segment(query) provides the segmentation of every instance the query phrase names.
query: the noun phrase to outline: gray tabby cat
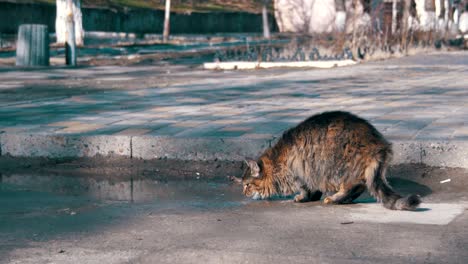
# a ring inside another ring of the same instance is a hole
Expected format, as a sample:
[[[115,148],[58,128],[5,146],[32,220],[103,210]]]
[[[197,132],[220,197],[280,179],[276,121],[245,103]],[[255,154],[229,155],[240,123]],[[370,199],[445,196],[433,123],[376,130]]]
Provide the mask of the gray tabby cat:
[[[276,145],[266,150],[257,161],[247,160],[248,167],[239,181],[243,183],[243,194],[256,199],[263,199],[276,195],[282,196],[295,194],[294,202],[303,202],[319,200],[324,192],[336,192],[332,195],[327,197],[322,201],[326,204],[336,204],[349,203],[358,197],[367,189],[373,197],[382,202],[385,208],[397,210],[413,210],[418,207],[421,201],[418,195],[411,195],[403,197],[395,192],[388,184],[385,177],[392,155],[391,144],[370,124],[365,120],[346,112],[335,111],[314,115],[293,128],[286,131]]]

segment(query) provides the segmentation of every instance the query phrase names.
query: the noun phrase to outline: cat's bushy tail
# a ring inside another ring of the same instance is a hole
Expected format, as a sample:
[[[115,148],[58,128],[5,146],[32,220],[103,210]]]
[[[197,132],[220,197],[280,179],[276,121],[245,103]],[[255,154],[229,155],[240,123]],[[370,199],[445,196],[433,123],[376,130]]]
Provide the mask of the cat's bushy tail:
[[[414,210],[420,205],[421,201],[420,197],[416,195],[412,194],[404,197],[395,192],[389,185],[385,177],[386,170],[388,166],[388,161],[391,157],[391,153],[383,153],[381,159],[373,162],[366,170],[366,181],[368,189],[372,196],[373,196],[383,203],[384,207],[394,210]]]

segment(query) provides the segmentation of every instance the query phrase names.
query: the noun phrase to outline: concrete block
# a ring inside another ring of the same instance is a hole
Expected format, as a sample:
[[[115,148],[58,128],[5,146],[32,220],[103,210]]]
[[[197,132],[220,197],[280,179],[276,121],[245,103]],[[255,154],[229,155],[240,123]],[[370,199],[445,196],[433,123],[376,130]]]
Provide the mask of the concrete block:
[[[395,140],[390,142],[392,142],[393,154],[392,164],[417,163],[421,163],[422,158],[421,157],[421,148],[420,144],[416,141]]]
[[[197,160],[212,160],[216,159],[223,160],[241,160],[247,157],[258,157],[264,149],[270,146],[270,140],[264,139],[228,138],[187,138],[165,137],[138,136],[132,138],[132,152],[134,158],[151,159],[164,157],[174,159]]]
[[[468,168],[468,141],[420,141],[421,147],[421,151],[422,163],[431,166],[451,167],[455,167]]]
[[[468,142],[452,140],[451,141],[423,140],[410,140],[408,141],[392,141],[394,154],[392,164],[417,163],[425,164],[430,166],[451,167],[468,168]]]
[[[131,156],[130,137],[126,136],[83,136],[61,135],[19,134],[0,134],[1,152],[2,155],[9,155],[17,157],[47,157],[51,158],[74,157],[93,157],[97,155],[109,156],[112,155]]]

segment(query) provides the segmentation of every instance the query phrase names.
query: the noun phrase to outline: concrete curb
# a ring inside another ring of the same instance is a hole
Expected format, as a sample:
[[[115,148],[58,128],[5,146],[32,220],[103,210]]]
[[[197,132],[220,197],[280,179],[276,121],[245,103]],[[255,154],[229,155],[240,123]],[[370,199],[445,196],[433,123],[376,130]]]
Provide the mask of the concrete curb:
[[[464,141],[436,140],[410,140],[406,141],[396,140],[392,140],[394,156],[392,163],[395,164],[416,163],[420,163],[432,166],[444,167],[463,168],[468,168],[468,142]]]
[[[257,157],[266,148],[274,144],[274,139],[221,138],[217,137],[209,138],[194,138],[147,136],[95,136],[20,134],[0,134],[0,155],[9,155],[15,157],[43,157],[56,158],[93,157],[98,155],[105,156],[121,156],[145,159],[166,158],[188,160],[230,160],[237,161],[247,157]],[[468,168],[468,142],[443,140],[425,141],[407,140],[409,141],[393,140],[394,155],[392,164],[421,163],[432,166]]]
[[[75,157],[93,157],[97,155],[110,156],[110,155],[127,156],[131,156],[131,137],[127,136],[90,136],[56,135],[30,134],[0,134],[1,155],[10,155],[16,157],[47,157],[52,158]]]
[[[186,138],[141,136],[132,138],[132,156],[136,158],[149,159],[164,157],[173,159],[192,160],[242,160],[246,157],[255,157],[259,155],[261,151],[270,146],[272,140],[262,139],[225,138]]]

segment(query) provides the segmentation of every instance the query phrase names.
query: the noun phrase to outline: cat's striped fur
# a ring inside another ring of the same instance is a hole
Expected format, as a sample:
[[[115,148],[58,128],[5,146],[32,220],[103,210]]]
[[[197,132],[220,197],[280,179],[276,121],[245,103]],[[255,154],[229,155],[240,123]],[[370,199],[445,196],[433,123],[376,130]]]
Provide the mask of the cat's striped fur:
[[[392,190],[386,181],[385,174],[392,156],[391,144],[371,125],[367,121],[347,112],[335,111],[314,115],[293,128],[286,131],[275,145],[265,151],[257,161],[250,160],[242,179],[245,195],[257,198],[266,198],[276,195],[288,195],[297,194],[294,199],[297,203],[320,199],[322,192],[336,192],[335,194],[324,199],[324,203],[348,203],[357,198],[367,188],[374,197],[381,201],[386,208],[400,210],[414,210],[420,203],[420,198],[415,195],[403,197]]]

